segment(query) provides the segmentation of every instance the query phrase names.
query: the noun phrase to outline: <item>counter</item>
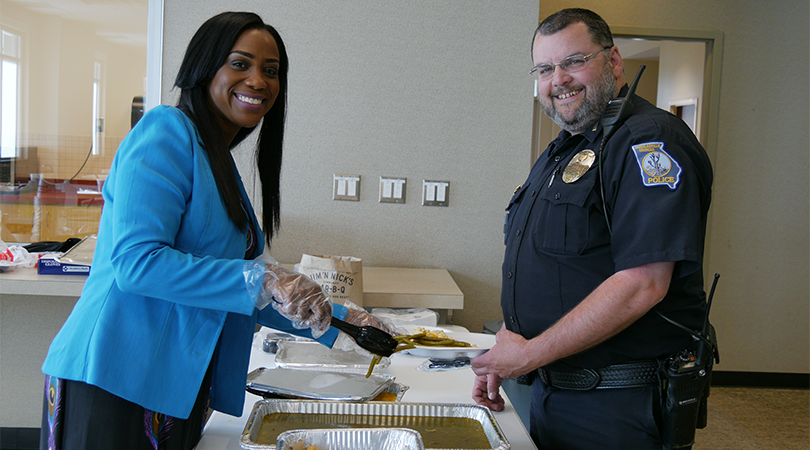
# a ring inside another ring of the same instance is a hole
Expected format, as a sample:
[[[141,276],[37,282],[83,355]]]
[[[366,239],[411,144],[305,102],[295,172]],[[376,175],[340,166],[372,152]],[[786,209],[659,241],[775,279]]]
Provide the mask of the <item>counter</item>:
[[[10,272],[0,273],[0,378],[0,428],[39,428],[41,421],[41,403],[44,378],[41,372],[41,366],[51,342],[67,318],[81,293],[88,276],[82,275],[38,275],[35,269],[17,268]],[[452,309],[463,309],[463,295],[446,269],[391,268],[364,267],[364,306],[407,307],[423,307],[447,309],[448,323],[452,317]]]
[[[0,273],[0,362],[0,429],[13,428],[40,428],[44,380],[41,367],[51,342],[66,320],[78,300],[87,277],[83,275],[38,275],[35,269],[17,268],[10,272]]]
[[[409,386],[401,401],[412,403],[473,403],[471,396],[474,374],[470,368],[441,372],[420,372],[415,370],[426,358],[396,353],[391,359],[391,365],[379,372],[394,375],[397,382]],[[242,417],[235,417],[216,412],[209,419],[200,442],[195,450],[241,450],[240,443],[241,435],[253,405],[262,398],[247,392]],[[494,413],[495,418],[514,450],[526,450],[537,449],[507,396],[502,392],[507,401],[504,411]],[[274,354],[267,353],[262,350],[262,339],[269,329],[264,328],[255,334],[250,362],[249,371],[262,367],[275,367]]]
[[[442,269],[398,268],[364,267],[363,272],[364,294],[364,307],[418,307],[444,309],[463,309],[464,297],[448,270]],[[35,269],[18,269],[0,275],[0,293],[5,294],[40,295],[52,295],[72,297],[79,297],[87,276],[77,275],[38,275]]]
[[[454,309],[463,309],[464,296],[447,270],[443,269],[395,268],[364,267],[363,272],[364,296],[364,307],[385,307],[394,308],[409,307],[439,309],[447,309],[447,322],[452,324],[452,313]]]
[[[8,294],[42,296],[52,296],[78,298],[81,294],[81,292],[87,279],[87,275],[39,275],[35,268],[16,268],[10,272],[0,273],[0,294],[6,295]]]

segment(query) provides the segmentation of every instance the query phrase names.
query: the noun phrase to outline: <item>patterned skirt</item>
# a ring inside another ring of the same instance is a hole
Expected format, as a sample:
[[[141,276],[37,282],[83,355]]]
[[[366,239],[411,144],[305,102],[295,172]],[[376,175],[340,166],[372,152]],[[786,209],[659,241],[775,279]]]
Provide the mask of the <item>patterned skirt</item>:
[[[181,419],[150,411],[99,388],[85,383],[46,376],[40,443],[40,450],[116,449],[127,450],[190,450],[199,442],[208,414],[208,404],[212,371],[209,367],[189,419]]]

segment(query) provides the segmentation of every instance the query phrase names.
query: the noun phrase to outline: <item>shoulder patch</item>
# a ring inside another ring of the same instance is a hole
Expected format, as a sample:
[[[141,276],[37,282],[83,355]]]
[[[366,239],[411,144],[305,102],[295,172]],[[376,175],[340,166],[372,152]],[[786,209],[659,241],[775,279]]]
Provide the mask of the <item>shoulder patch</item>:
[[[650,142],[631,146],[640,169],[640,173],[643,185],[648,187],[666,185],[671,190],[675,190],[680,181],[680,177],[682,173],[682,169],[678,162],[665,151],[663,142]]]

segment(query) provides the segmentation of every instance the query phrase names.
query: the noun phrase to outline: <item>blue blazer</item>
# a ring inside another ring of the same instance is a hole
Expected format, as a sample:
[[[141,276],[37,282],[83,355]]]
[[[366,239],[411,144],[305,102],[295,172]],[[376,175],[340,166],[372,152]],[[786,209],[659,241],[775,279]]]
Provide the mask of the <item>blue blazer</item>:
[[[309,330],[296,330],[270,306],[258,312],[247,290],[244,272],[247,235],[229,219],[194,122],[175,107],[159,106],[149,111],[121,143],[103,188],[104,203],[93,266],[81,296],[68,319],[52,343],[42,369],[45,374],[92,384],[148,409],[175,417],[188,418],[209,364],[214,364],[210,407],[232,415],[241,415],[244,403],[246,377],[255,323],[307,336]],[[257,232],[257,256],[264,250],[264,239],[240,178],[236,176],[247,213]],[[319,341],[331,346],[338,332],[331,328]],[[346,309],[335,304],[335,316],[345,318]]]

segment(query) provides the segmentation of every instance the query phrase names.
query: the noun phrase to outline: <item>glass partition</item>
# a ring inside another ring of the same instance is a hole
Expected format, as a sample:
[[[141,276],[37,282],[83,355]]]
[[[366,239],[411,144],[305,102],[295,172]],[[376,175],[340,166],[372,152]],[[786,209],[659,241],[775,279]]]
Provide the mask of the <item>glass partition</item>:
[[[2,32],[2,61],[0,65],[0,238],[5,242],[61,241],[96,233],[103,201],[100,192],[118,146],[130,129],[138,111],[142,111],[146,74],[147,0],[82,2],[51,0],[36,2],[0,0],[0,28]]]

